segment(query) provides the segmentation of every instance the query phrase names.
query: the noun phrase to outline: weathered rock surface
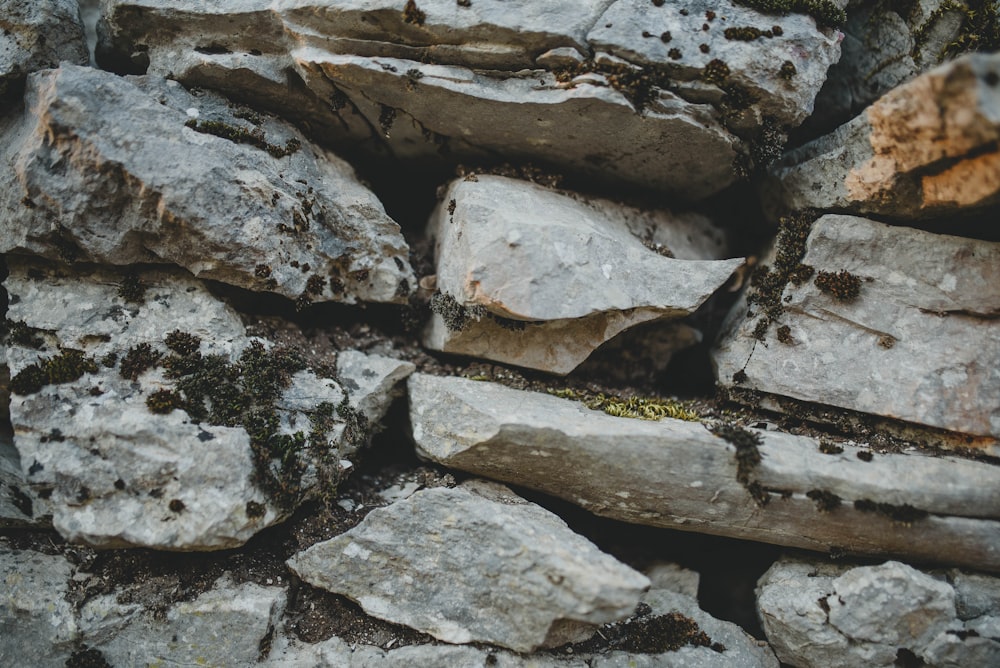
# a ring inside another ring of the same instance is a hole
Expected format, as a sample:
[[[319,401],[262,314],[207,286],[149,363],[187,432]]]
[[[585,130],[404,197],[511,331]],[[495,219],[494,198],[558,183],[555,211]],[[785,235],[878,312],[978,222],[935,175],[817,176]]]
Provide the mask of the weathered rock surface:
[[[829,65],[839,58],[838,33],[803,15],[766,15],[737,4],[690,0],[656,8],[638,0],[506,4],[501,8],[484,2],[461,5],[442,0],[402,5],[390,1],[334,3],[247,1],[222,9],[200,3],[106,0],[104,52],[118,54],[125,67],[175,77],[186,84],[219,88],[269,108],[285,107],[292,94],[297,118],[328,138],[384,144],[397,157],[429,156],[444,148],[461,159],[488,158],[495,152],[520,160],[540,160],[574,173],[661,189],[687,199],[702,199],[736,181],[749,163],[750,141],[766,133],[769,144],[781,144],[781,128],[798,124],[807,115]],[[735,38],[727,29],[742,29]]]
[[[578,646],[570,653],[558,650],[527,655],[516,654],[505,649],[435,644],[414,645],[387,650],[372,645],[350,644],[337,637],[311,645],[281,637],[277,638],[266,665],[341,666],[348,668],[374,668],[378,666],[444,668],[455,666],[514,668],[582,668],[586,667],[619,668],[699,668],[741,666],[749,668],[778,666],[777,659],[769,648],[755,640],[734,624],[716,619],[701,610],[695,597],[665,589],[652,589],[642,599],[649,608],[647,614],[631,616],[630,621],[645,621],[675,612],[692,621],[712,642],[725,647],[725,651],[687,643],[670,651],[657,651],[654,646],[658,641],[670,642],[652,632],[641,639],[649,651],[627,651],[612,646],[596,650]],[[601,632],[613,638],[616,625],[606,625]]]
[[[82,24],[80,20],[77,2],[73,0],[0,0],[0,14],[3,18],[3,29],[0,33],[0,96],[4,95],[14,85],[20,85],[28,74],[38,70],[55,67],[62,61],[85,65],[89,58]]]
[[[218,95],[186,92],[179,84],[154,77],[123,78],[93,69],[66,65],[59,69],[38,73],[29,78],[24,115],[9,118],[0,129],[0,158],[6,167],[0,175],[0,206],[8,213],[0,240],[2,252],[29,253],[54,259],[121,265],[137,263],[172,263],[198,275],[256,291],[271,291],[305,303],[317,300],[404,302],[414,281],[405,241],[374,195],[357,181],[352,169],[337,157],[309,143],[288,124],[233,106]]]
[[[478,482],[452,489],[440,488],[421,491],[386,508],[373,511],[355,529],[303,551],[287,562],[294,572],[308,583],[355,599],[368,614],[417,629],[449,643],[487,642],[522,652],[588,638],[597,625],[628,617],[649,585],[648,579],[600,551],[585,539],[573,533],[558,517],[499,486]]]
[[[604,342],[633,325],[652,320],[677,318],[690,314],[722,286],[743,263],[742,259],[719,260],[728,250],[722,233],[701,216],[641,211],[602,200],[577,197],[506,177],[482,175],[453,182],[430,219],[429,234],[435,241],[437,297],[449,302],[431,306],[437,312],[424,337],[427,348],[470,355],[566,374]]]
[[[580,403],[543,394],[516,390],[492,383],[417,374],[409,379],[412,430],[419,455],[446,466],[553,494],[603,516],[636,523],[716,534],[823,551],[834,550],[879,555],[895,555],[1000,571],[1000,467],[962,459],[905,454],[883,454],[868,462],[855,457],[849,449],[837,454],[823,454],[816,439],[783,433],[739,430],[729,435],[738,445],[710,432],[706,425],[665,418],[657,422],[614,417],[588,409]]]
[[[794,666],[894,666],[897,659],[908,653],[931,666],[996,665],[1000,660],[1000,635],[977,632],[995,621],[1000,605],[1000,598],[993,597],[988,613],[972,618],[960,614],[962,595],[953,583],[956,578],[968,577],[957,571],[935,576],[898,562],[862,567],[786,559],[776,562],[758,583],[758,608],[765,633],[781,661]],[[995,591],[997,578],[976,577],[993,581]]]
[[[923,72],[963,52],[995,49],[1000,30],[996,10],[987,3],[941,0],[924,0],[902,4],[854,2],[847,8],[847,23],[843,26],[842,57],[829,70],[826,82],[816,98],[815,111],[805,125],[827,132],[852,118],[883,94]]]
[[[757,317],[748,319],[746,304],[737,305],[730,316],[728,332],[723,335],[713,355],[721,385],[744,388],[889,417],[971,435],[970,444],[995,449],[1000,432],[1000,244],[930,233],[847,216],[829,215],[816,220],[809,233],[801,263],[816,270],[816,281],[768,287],[769,276],[761,282],[761,292],[773,291],[770,300],[780,304],[780,313],[759,342],[754,336],[759,323],[773,309],[766,305],[750,307]],[[746,378],[736,384],[732,377],[742,370]],[[776,252],[772,252],[763,264],[773,264]],[[790,252],[779,247],[778,256]]]
[[[48,500],[39,497],[29,485],[22,471],[19,454],[13,443],[13,436],[9,433],[0,433],[0,528],[35,526],[48,526]],[[5,417],[0,430],[6,431],[10,428],[9,417]]]
[[[888,92],[857,117],[833,132],[786,154],[771,170],[762,188],[764,201],[773,213],[810,208],[860,214],[874,214],[902,219],[948,219],[949,215],[985,209],[1000,202],[1000,152],[996,148],[1000,132],[1000,54],[973,54],[942,65]]]
[[[177,550],[216,549],[238,546],[262,529],[278,521],[314,487],[336,484],[366,439],[366,420],[377,421],[387,406],[387,394],[394,381],[413,369],[409,363],[377,358],[369,365],[350,353],[338,369],[354,393],[294,362],[294,358],[247,336],[239,316],[189,276],[153,270],[130,278],[100,270],[84,274],[13,262],[5,286],[12,300],[8,316],[38,340],[8,347],[7,356],[12,378],[11,416],[22,472],[34,492],[48,497],[55,527],[65,538],[101,546],[146,546]],[[145,284],[144,300],[138,304],[121,286]]]

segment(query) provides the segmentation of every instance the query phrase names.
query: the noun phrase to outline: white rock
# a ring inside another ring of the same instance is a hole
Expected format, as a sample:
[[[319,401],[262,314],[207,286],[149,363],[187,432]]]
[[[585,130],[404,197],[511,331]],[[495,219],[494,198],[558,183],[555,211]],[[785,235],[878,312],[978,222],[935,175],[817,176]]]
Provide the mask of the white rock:
[[[356,528],[294,556],[288,563],[297,575],[311,584],[355,599],[368,614],[414,628],[450,643],[487,642],[523,652],[589,637],[597,625],[629,616],[649,582],[647,578],[600,552],[590,542],[575,534],[554,515],[513,495],[506,488],[481,483],[452,489],[437,488],[420,491],[405,500],[372,512]]]
[[[720,383],[902,420],[974,436],[968,444],[994,448],[1000,432],[1000,328],[1000,244],[930,233],[847,216],[827,215],[813,223],[801,263],[835,275],[844,270],[859,278],[857,299],[842,301],[822,291],[811,281],[798,286],[789,283],[779,295],[783,311],[760,343],[752,337],[763,308],[751,307],[758,317],[748,320],[745,302],[735,306],[713,357]],[[775,340],[780,326],[789,326],[790,344]],[[742,369],[747,378],[736,385],[732,377]],[[773,251],[762,263],[773,263]]]
[[[88,52],[76,0],[0,0],[0,11],[4,24],[0,37],[0,96],[21,84],[27,75],[35,71],[58,66],[61,61],[67,61],[83,65],[88,62]]]
[[[35,74],[29,79],[24,116],[7,120],[0,157],[9,168],[0,176],[0,203],[9,214],[0,239],[0,251],[43,255],[55,259],[113,264],[173,263],[200,276],[259,291],[270,291],[303,301],[405,301],[414,280],[401,232],[372,193],[359,183],[350,167],[335,156],[310,144],[287,123],[238,111],[223,98],[209,94],[193,95],[174,82],[151,77],[125,79],[97,70],[66,65],[59,69]],[[199,108],[199,119],[189,119],[186,109]]]
[[[904,556],[989,570],[1000,570],[1000,506],[995,491],[1000,485],[1000,469],[994,465],[953,458],[888,453],[866,463],[847,451],[836,455],[822,454],[815,439],[773,431],[750,431],[760,437],[760,463],[745,470],[746,484],[758,484],[756,496],[774,494],[762,508],[740,481],[735,447],[702,424],[665,418],[657,422],[614,417],[585,408],[581,403],[480,381],[416,374],[409,379],[411,421],[418,455],[446,466],[541,491],[577,504],[596,514],[629,522],[730,536],[816,550]]]

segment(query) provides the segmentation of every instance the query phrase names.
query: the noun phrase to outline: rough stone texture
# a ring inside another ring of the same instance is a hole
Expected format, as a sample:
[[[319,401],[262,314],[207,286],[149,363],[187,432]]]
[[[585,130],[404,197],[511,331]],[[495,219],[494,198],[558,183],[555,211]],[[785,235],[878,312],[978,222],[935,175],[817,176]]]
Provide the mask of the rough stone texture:
[[[234,107],[218,95],[186,92],[179,84],[154,77],[123,78],[97,70],[67,65],[29,77],[24,114],[0,123],[0,158],[7,167],[0,175],[0,206],[9,213],[0,241],[3,252],[29,253],[62,260],[111,264],[170,263],[182,266],[195,275],[258,291],[271,291],[302,302],[330,300],[404,302],[414,281],[405,241],[374,195],[358,182],[351,168],[337,157],[310,144],[288,124]],[[240,133],[232,140],[219,134]]]
[[[701,610],[694,596],[663,589],[652,589],[643,598],[653,616],[677,612],[693,620],[713,641],[727,647],[723,653],[706,647],[684,646],[674,651],[648,654],[615,650],[592,654],[577,651],[520,655],[503,649],[435,644],[415,645],[389,650],[362,644],[351,645],[337,636],[311,646],[279,635],[266,665],[333,666],[348,668],[409,667],[450,668],[454,666],[512,668],[700,668],[739,666],[749,668],[775,668],[778,664],[773,652],[763,643],[759,643],[734,624],[716,619]]]
[[[898,562],[862,567],[786,559],[778,562],[760,579],[757,590],[759,614],[768,639],[781,661],[796,666],[894,666],[900,650],[906,650],[931,666],[996,665],[1000,658],[1000,638],[976,633],[975,627],[985,628],[982,619],[964,620],[956,613],[957,591],[947,579],[922,572]]]
[[[456,323],[455,314],[436,314],[426,333],[425,346],[446,352],[466,354],[559,373],[572,371],[599,345],[633,325],[656,319],[678,318],[693,312],[743,264],[743,259],[717,260],[727,252],[723,234],[702,216],[639,211],[603,200],[584,198],[504,177],[484,175],[452,182],[431,218],[428,235],[435,239],[437,289],[462,307],[485,309],[483,313],[471,312],[468,321]]]
[[[862,214],[874,214],[903,219],[937,219],[939,225],[954,214],[981,210],[1000,203],[1000,151],[996,148],[1000,132],[1000,54],[973,54],[943,65],[887,92],[861,115],[825,136],[790,152],[772,167],[762,187],[763,200],[772,212],[812,208]]]
[[[135,380],[120,375],[127,351],[143,343],[165,356],[164,336],[177,329],[201,338],[200,353],[235,361],[251,343],[237,314],[188,276],[153,270],[140,276],[147,287],[144,304],[129,303],[117,292],[124,277],[98,269],[88,275],[14,262],[5,285],[12,301],[7,317],[43,331],[44,350],[11,344],[6,354],[13,378],[37,360],[53,358],[60,347],[76,349],[97,362],[97,370],[70,382],[45,386],[38,392],[12,395],[11,414],[22,473],[35,492],[49,494],[54,526],[65,538],[101,546],[149,546],[173,550],[216,549],[239,546],[255,533],[285,517],[288,509],[274,503],[261,487],[248,433],[242,425],[224,426],[193,420],[183,409],[155,415],[146,406],[151,393],[176,386],[160,366],[141,372]],[[295,373],[276,404],[277,434],[310,433],[310,417],[325,403],[335,407],[345,397],[341,387],[304,369]],[[356,389],[351,400],[374,422],[388,405],[384,394],[396,379],[410,370],[408,363],[376,358],[367,370],[359,357],[349,355],[340,369]],[[342,416],[334,416],[322,448],[294,455],[306,467],[301,476],[302,494],[321,481],[317,466],[336,479],[349,467],[364,436],[347,427]],[[103,362],[109,352],[119,355],[116,362]]]
[[[848,20],[843,28],[844,38],[841,45],[842,57],[829,70],[826,82],[816,98],[815,113],[806,121],[804,129],[825,133],[847,121],[888,91],[965,50],[990,50],[989,38],[976,34],[975,27],[988,19],[985,14],[970,21],[968,6],[983,3],[942,0],[924,0],[899,4],[866,2],[858,0],[848,7]]]
[[[1000,433],[1000,286],[1000,244],[929,233],[848,216],[828,215],[813,223],[801,263],[832,274],[845,270],[861,279],[857,299],[842,301],[822,291],[811,281],[798,286],[789,283],[780,296],[783,312],[760,343],[752,337],[757,320],[746,318],[746,303],[736,305],[714,355],[719,383],[893,418],[976,436],[981,446],[994,448]],[[778,342],[776,330],[787,325],[792,343]],[[736,385],[732,376],[743,369],[747,378]],[[762,263],[772,263],[773,252]]]
[[[278,625],[286,604],[287,591],[280,587],[265,587],[252,583],[234,584],[224,576],[209,590],[189,601],[182,601],[172,605],[164,614],[155,614],[134,604],[119,604],[113,594],[98,597],[87,602],[80,611],[80,632],[87,645],[101,653],[111,666],[165,665],[249,666],[257,663],[262,643]]]
[[[19,86],[28,74],[38,70],[55,67],[63,60],[82,65],[88,63],[88,51],[76,0],[0,0],[0,13],[3,29],[0,33],[0,96],[4,95],[13,86]]]
[[[3,432],[0,436],[0,528],[39,525],[43,526],[47,524],[45,517],[48,503],[37,496],[29,486],[23,474],[18,453],[13,444],[12,434]],[[5,431],[9,430],[9,417],[6,417],[2,429]]]
[[[296,574],[308,583],[355,599],[368,614],[411,627],[450,643],[486,642],[524,652],[590,637],[596,625],[628,617],[649,585],[648,579],[603,553],[585,539],[573,533],[558,517],[496,485],[477,482],[454,489],[438,488],[421,491],[386,508],[373,511],[356,528],[294,556],[288,563]]]
[[[467,8],[446,0],[429,0],[408,14],[398,2],[274,2],[251,0],[223,10],[192,2],[105,0],[104,52],[123,67],[174,76],[186,84],[216,87],[270,108],[294,106],[293,114],[328,139],[377,144],[399,157],[427,156],[445,150],[458,159],[487,159],[498,151],[510,159],[545,161],[558,168],[598,178],[664,190],[686,199],[700,199],[725,188],[743,174],[752,137],[770,133],[769,143],[782,143],[781,128],[802,121],[823,81],[826,68],[839,57],[838,33],[802,15],[767,15],[727,2],[694,0],[657,8],[639,0],[538,3],[471,3]],[[748,41],[726,40],[724,30],[744,23],[766,30],[779,25],[782,35]],[[706,65],[717,55],[729,63],[729,77]],[[670,29],[682,51],[679,56],[659,36]],[[700,32],[706,8],[718,12],[708,32]],[[778,79],[785,61],[797,69],[793,77]],[[555,76],[547,67],[577,68]],[[593,62],[580,63],[593,51],[598,52]],[[758,95],[750,104],[732,101]]]
[[[72,605],[65,600],[72,568],[65,558],[12,548],[0,537],[0,633],[0,663],[11,666],[22,665],[62,668],[72,649],[78,630]]]
[[[836,455],[822,454],[815,439],[772,431],[753,431],[760,439],[760,463],[745,471],[746,481],[770,499],[762,508],[738,479],[740,472],[734,446],[701,424],[665,418],[656,422],[613,417],[584,407],[581,403],[479,381],[414,374],[409,381],[412,430],[419,455],[452,468],[535,489],[571,501],[596,514],[630,522],[723,535],[823,551],[835,550],[878,555],[896,555],[1000,571],[1000,507],[995,491],[1000,483],[1000,467],[961,459],[901,454],[880,455],[870,462],[860,460],[849,450]],[[821,492],[837,496],[837,504],[821,509],[808,493]],[[903,513],[908,506],[930,514],[909,516]]]

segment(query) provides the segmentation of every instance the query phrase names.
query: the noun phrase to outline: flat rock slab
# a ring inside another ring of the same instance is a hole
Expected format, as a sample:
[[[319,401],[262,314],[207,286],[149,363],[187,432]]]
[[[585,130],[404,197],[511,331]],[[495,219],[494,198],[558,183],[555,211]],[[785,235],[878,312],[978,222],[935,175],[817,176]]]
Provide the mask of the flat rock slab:
[[[293,96],[296,117],[330,140],[358,143],[402,157],[428,157],[444,151],[459,160],[486,159],[500,154],[511,159],[543,161],[563,171],[660,190],[685,199],[702,199],[737,181],[760,152],[749,147],[763,136],[771,154],[784,142],[783,129],[798,124],[807,115],[829,67],[839,56],[838,32],[804,15],[765,14],[727,1],[688,0],[657,8],[639,0],[534,3],[524,2],[459,4],[444,0],[413,3],[339,1],[334,3],[247,1],[223,9],[190,2],[116,0],[107,4],[102,50],[122,67],[176,77],[185,84],[217,88],[276,111]],[[731,29],[750,29],[759,32],[734,38]]]
[[[759,615],[768,640],[783,663],[804,667],[895,666],[899,650],[905,650],[919,660],[935,666],[996,665],[1000,660],[1000,592],[996,578],[953,571],[929,574],[893,560],[877,566],[834,565],[828,562],[784,559],[774,564],[759,580],[757,590]],[[970,578],[985,586],[979,595],[981,605],[974,616],[964,614],[968,609],[968,590],[962,583]]]
[[[1000,151],[996,148],[1000,132],[1000,54],[972,54],[940,66],[886,93],[858,116],[830,134],[794,150],[774,165],[762,187],[762,198],[773,213],[811,208],[905,219],[947,219],[955,213],[982,211],[1000,202]]]
[[[82,65],[89,61],[88,50],[76,0],[0,0],[0,14],[3,18],[3,29],[0,33],[0,96],[6,94],[10,88],[21,85],[28,74],[43,69],[57,67],[62,60]]]
[[[0,239],[2,252],[29,253],[59,260],[122,265],[137,263],[172,263],[201,276],[256,291],[275,292],[305,304],[315,301],[354,301],[404,302],[413,284],[407,246],[396,223],[387,215],[378,199],[357,180],[350,166],[332,154],[313,146],[289,124],[236,107],[218,95],[189,93],[176,83],[155,77],[123,78],[98,70],[67,65],[31,76],[27,88],[24,113],[0,124],[0,156],[7,167],[0,179],[0,204],[8,214]]]
[[[408,380],[413,431],[419,456],[449,467],[534,489],[571,501],[598,515],[640,524],[709,533],[816,550],[900,556],[1000,571],[1000,466],[960,459],[909,454],[886,454],[866,463],[848,451],[824,455],[815,439],[778,432],[751,430],[732,436],[740,448],[700,423],[665,418],[657,422],[614,417],[585,408],[581,403],[480,381],[416,374]],[[754,437],[760,462],[752,466]]]
[[[248,337],[237,313],[208,292],[200,282],[184,274],[153,271],[127,277],[103,270],[83,273],[12,261],[5,286],[12,302],[7,317],[26,329],[24,338],[6,348],[12,394],[10,412],[22,475],[34,494],[46,497],[56,529],[67,539],[104,547],[141,546],[178,550],[217,549],[239,546],[260,530],[283,519],[294,505],[321,486],[337,483],[367,439],[366,423],[381,419],[393,382],[413,369],[409,363],[376,358],[370,366],[352,355],[338,369],[356,393],[297,364],[282,370],[266,342]],[[141,304],[122,295],[122,285],[145,285]],[[177,331],[190,338],[170,342]],[[273,421],[261,424],[255,414]],[[42,370],[40,383],[30,382]]]
[[[721,260],[728,248],[723,233],[702,216],[661,211],[646,212],[598,199],[586,198],[499,176],[480,175],[452,182],[432,216],[428,232],[435,242],[437,297],[449,301],[431,305],[436,314],[425,336],[425,345],[435,350],[472,355],[558,373],[568,373],[600,345],[631,326],[651,320],[674,319],[690,314],[716,292],[744,262],[741,258]]]
[[[558,517],[499,486],[478,482],[452,489],[438,488],[421,491],[388,507],[371,512],[356,528],[294,556],[288,564],[299,577],[313,585],[355,599],[368,614],[413,628],[450,643],[485,642],[524,652],[590,637],[597,625],[628,617],[649,585],[648,579],[604,553],[572,531]]]
[[[771,296],[780,302],[781,312],[759,341],[754,336],[761,318],[766,318],[768,307],[752,305],[749,319],[745,302],[736,305],[713,356],[720,385],[738,387],[883,416],[969,435],[970,444],[994,448],[1000,428],[1000,244],[889,226],[861,218],[828,214],[812,224],[801,262],[817,272],[807,282],[782,286]],[[846,300],[817,286],[824,271],[835,289],[856,289],[857,296]],[[761,264],[774,265],[774,250]],[[742,371],[745,376],[738,384],[732,379]]]

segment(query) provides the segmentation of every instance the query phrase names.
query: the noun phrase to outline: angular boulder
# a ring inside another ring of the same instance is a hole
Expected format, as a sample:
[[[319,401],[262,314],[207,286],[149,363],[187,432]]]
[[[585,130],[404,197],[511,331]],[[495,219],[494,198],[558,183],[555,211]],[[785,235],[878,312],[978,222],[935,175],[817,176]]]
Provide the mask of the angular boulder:
[[[125,276],[100,269],[85,273],[12,262],[5,286],[12,302],[7,317],[23,331],[21,342],[7,347],[12,393],[10,411],[22,474],[36,495],[47,497],[55,528],[67,539],[104,547],[143,546],[177,550],[218,549],[238,546],[260,530],[285,518],[297,503],[320,488],[336,484],[367,439],[367,422],[378,420],[388,401],[365,393],[382,394],[413,365],[378,358],[370,369],[355,357],[342,368],[343,376],[359,390],[352,395],[335,381],[315,375],[291,352],[247,336],[239,315],[187,275],[156,270]]]
[[[304,304],[318,300],[404,302],[414,282],[406,244],[397,226],[373,194],[358,181],[348,164],[310,143],[287,123],[241,108],[214,94],[188,92],[175,82],[154,77],[124,78],[94,69],[67,65],[29,78],[24,113],[0,124],[0,159],[5,168],[0,174],[0,206],[9,213],[0,236],[0,251],[36,255],[64,261],[110,264],[167,263],[182,266],[193,274],[255,291],[275,292]]]
[[[892,561],[876,566],[833,565],[827,562],[783,559],[772,566],[759,580],[757,590],[759,615],[769,642],[782,662],[797,666],[894,666],[901,657],[915,657],[920,662],[936,666],[993,665],[1000,661],[1000,636],[996,635],[1000,598],[994,598],[987,614],[972,618],[959,614],[963,596],[952,582],[954,577],[968,577],[960,572],[950,572],[947,578]],[[996,590],[995,578],[975,576],[993,581]],[[976,629],[993,629],[983,634]]]
[[[597,625],[628,617],[649,585],[648,579],[603,553],[585,539],[573,533],[558,517],[498,486],[475,481],[453,489],[437,488],[421,491],[386,508],[373,510],[356,528],[310,548],[288,560],[289,567],[307,583],[355,599],[368,614],[408,626],[449,643],[485,642],[523,652],[590,637]]]
[[[870,214],[904,220],[937,218],[939,225],[957,213],[981,212],[1000,202],[1000,152],[997,147],[1000,130],[1000,54],[972,54],[944,64],[887,92],[857,117],[828,134],[788,153],[769,170],[761,195],[772,214],[811,208],[857,214]]]
[[[442,0],[409,3],[340,1],[331,3],[248,1],[236,11],[190,2],[116,0],[107,3],[102,51],[121,68],[173,76],[186,84],[217,88],[273,109],[295,99],[293,115],[330,140],[375,145],[399,157],[421,157],[443,152],[461,160],[488,159],[499,153],[512,159],[544,161],[563,171],[665,191],[683,199],[703,199],[740,179],[752,163],[764,164],[784,140],[783,130],[799,123],[808,113],[829,67],[839,56],[839,33],[829,25],[842,18],[833,2],[820,22],[803,14],[764,14],[741,3],[688,0],[659,7],[637,0],[505,4],[502,9],[483,2],[458,3]]]
[[[481,381],[416,374],[409,379],[410,415],[418,455],[448,467],[533,489],[570,501],[596,514],[633,523],[715,534],[827,552],[901,556],[994,571],[1000,570],[1000,503],[995,493],[1000,481],[1000,467],[970,460],[914,454],[889,454],[860,458],[848,444],[838,452],[813,438],[772,431],[751,430],[724,423],[707,424],[664,417],[658,421],[614,417],[570,400]]]
[[[1000,244],[930,233],[849,216],[826,215],[811,224],[793,223],[779,234],[775,249],[765,257],[749,295],[750,307],[744,302],[736,305],[713,354],[719,384],[728,388],[741,388],[901,420],[962,434],[962,444],[995,450],[1000,431],[1000,277]]]
[[[76,0],[0,0],[0,16],[3,22],[3,29],[0,33],[0,98],[12,89],[18,89],[28,74],[35,71],[56,67],[63,61],[84,65],[89,61],[88,50]]]
[[[475,356],[563,374],[573,370],[597,347],[629,327],[652,320],[676,319],[691,313],[720,288],[741,265],[742,258],[720,260],[727,248],[723,233],[701,216],[641,211],[606,201],[576,196],[505,177],[482,175],[453,181],[431,218],[429,234],[435,241],[437,294],[431,304],[435,314],[423,340],[430,349]]]

